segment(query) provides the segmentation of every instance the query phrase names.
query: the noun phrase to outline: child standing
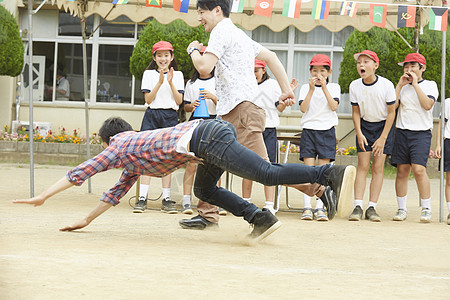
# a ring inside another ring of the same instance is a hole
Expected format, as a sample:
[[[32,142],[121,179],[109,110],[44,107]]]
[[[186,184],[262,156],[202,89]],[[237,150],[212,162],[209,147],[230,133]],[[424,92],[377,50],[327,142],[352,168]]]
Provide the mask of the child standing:
[[[376,71],[379,66],[379,58],[375,52],[369,50],[365,50],[360,53],[353,54],[357,64],[357,69],[361,78],[353,81],[350,85],[350,100],[352,107],[352,116],[356,134],[356,144],[358,155],[358,162],[354,189],[355,193],[354,208],[349,217],[349,221],[358,221],[362,218],[363,210],[363,200],[366,184],[366,177],[370,167],[371,155],[373,152],[372,171],[368,207],[365,213],[365,219],[375,222],[382,221],[376,211],[376,207],[383,183],[383,174],[386,155],[392,154],[393,136],[393,123],[395,118],[396,98],[395,89],[393,83],[383,77],[376,75]]]
[[[310,62],[310,71],[311,77],[308,84],[304,84],[301,88],[299,98],[300,109],[303,114],[301,121],[302,132],[300,142],[300,160],[304,161],[305,165],[314,166],[317,156],[319,166],[327,164],[335,160],[336,150],[336,144],[335,127],[338,123],[338,118],[336,112],[340,97],[340,86],[335,83],[329,83],[328,78],[332,72],[330,58],[326,55],[318,54],[313,56]],[[318,221],[329,221],[321,200],[317,199],[314,212],[313,213],[311,202],[311,197],[304,193],[304,209],[301,218],[303,220],[312,220],[314,216]]]
[[[419,191],[422,210],[420,221],[424,223],[431,222],[431,201],[430,182],[426,170],[426,166],[430,150],[433,124],[432,108],[439,95],[437,85],[434,81],[424,80],[422,76],[426,69],[426,60],[424,56],[418,53],[409,53],[405,58],[403,62],[398,63],[403,69],[404,73],[400,78],[396,88],[399,109],[396,124],[396,131],[394,141],[394,146],[391,160],[392,164],[397,166],[396,189],[398,208],[397,214],[393,218],[394,221],[404,221],[407,217],[407,211],[406,206],[408,181],[411,168]]]
[[[445,99],[445,111],[444,116],[445,120],[444,139],[444,172],[446,172],[446,178],[445,195],[448,209],[449,213],[447,217],[447,224],[450,225],[450,124],[448,120],[450,116],[450,98]],[[440,119],[437,132],[436,141],[436,154],[438,158],[442,158],[441,133],[440,126],[441,128],[441,121]]]
[[[160,41],[153,45],[152,50],[153,60],[147,68],[143,75],[141,89],[145,96],[145,100],[147,107],[141,126],[141,131],[170,127],[177,125],[178,121],[178,116],[177,111],[182,101],[182,95],[184,92],[184,78],[182,72],[177,71],[177,64],[172,45],[166,41]],[[177,213],[175,202],[170,200],[171,174],[162,177],[162,195],[163,197],[161,210],[170,214]],[[140,189],[140,194],[133,212],[138,213],[142,213],[146,209],[147,203],[147,197],[150,181],[150,176],[141,176]]]

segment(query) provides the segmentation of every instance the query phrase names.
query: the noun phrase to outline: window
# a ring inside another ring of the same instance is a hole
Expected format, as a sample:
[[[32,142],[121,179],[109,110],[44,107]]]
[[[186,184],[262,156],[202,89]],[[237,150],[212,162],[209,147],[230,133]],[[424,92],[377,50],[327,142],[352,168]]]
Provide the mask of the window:
[[[60,11],[59,13],[58,30],[58,34],[62,36],[82,36],[81,31],[80,18],[74,17],[67,13]],[[92,33],[94,20],[94,14],[86,18],[86,27],[87,35],[90,35]]]
[[[135,25],[137,24],[126,16],[122,15],[111,21],[105,20],[101,18],[100,19],[101,24],[100,29],[100,37],[115,37],[130,38],[134,38],[135,34]]]

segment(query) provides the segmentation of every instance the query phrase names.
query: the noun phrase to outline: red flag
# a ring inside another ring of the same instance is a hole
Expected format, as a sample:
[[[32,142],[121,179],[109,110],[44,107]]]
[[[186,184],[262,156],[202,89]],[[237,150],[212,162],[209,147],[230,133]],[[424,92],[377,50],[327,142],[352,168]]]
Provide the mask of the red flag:
[[[255,5],[254,14],[257,15],[268,17],[270,17],[271,16],[274,3],[274,0],[257,0]]]
[[[371,23],[378,27],[380,27],[384,28],[386,23],[387,9],[387,5],[385,4],[370,4],[370,14],[369,12]]]

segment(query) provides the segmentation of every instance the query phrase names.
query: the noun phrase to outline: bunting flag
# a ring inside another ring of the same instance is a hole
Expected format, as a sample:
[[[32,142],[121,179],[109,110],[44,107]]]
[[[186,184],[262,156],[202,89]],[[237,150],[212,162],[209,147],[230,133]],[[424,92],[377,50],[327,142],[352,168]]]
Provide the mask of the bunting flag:
[[[284,0],[284,4],[283,9],[282,16],[293,18],[299,18],[300,16],[301,0]]]
[[[187,13],[189,8],[189,0],[173,0],[173,8],[178,12]]]
[[[271,16],[274,3],[274,0],[257,0],[255,5],[254,14],[257,15],[268,17],[270,17]]]
[[[385,4],[370,4],[370,17],[371,23],[378,27],[380,27],[384,28],[386,24],[387,9],[387,5]]]
[[[448,14],[448,8],[431,8],[430,13],[429,29],[434,30],[445,31],[447,30]]]
[[[162,6],[162,0],[146,0],[146,7],[157,7],[161,8]]]
[[[236,13],[242,13],[244,8],[244,4],[245,0],[232,0],[232,3],[231,12]]]
[[[330,1],[322,0],[314,0],[313,4],[312,13],[311,15],[312,19],[327,19],[329,14],[330,5]]]
[[[130,0],[113,0],[112,4],[128,4],[126,3]]]
[[[354,17],[356,16],[358,3],[357,2],[347,1],[343,1],[340,8],[340,12],[339,15],[344,15],[352,17]]]
[[[410,27],[415,27],[416,9],[414,6],[408,6],[400,5],[398,8],[397,28]]]

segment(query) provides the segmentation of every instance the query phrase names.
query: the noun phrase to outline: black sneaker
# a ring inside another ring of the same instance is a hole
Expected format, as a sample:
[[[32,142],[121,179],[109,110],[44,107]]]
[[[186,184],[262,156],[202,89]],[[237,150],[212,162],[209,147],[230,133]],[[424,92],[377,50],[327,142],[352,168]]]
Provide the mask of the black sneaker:
[[[189,229],[202,230],[208,227],[214,228],[218,228],[218,223],[216,223],[209,221],[203,217],[199,215],[195,216],[190,219],[183,219],[179,221],[179,225],[184,229]]]
[[[341,166],[333,165],[324,172],[327,184],[334,192],[336,196],[336,202],[337,212],[340,217],[346,217],[351,210],[353,206],[353,191],[356,172],[356,168],[350,165],[348,166]]]
[[[368,208],[367,209],[365,213],[365,219],[374,222],[380,222],[381,220],[381,218],[377,213],[374,207],[372,206]]]
[[[175,214],[178,212],[176,208],[176,203],[175,201],[171,201],[170,198],[166,198],[162,200],[162,204],[161,211],[165,212],[169,214]]]
[[[262,240],[279,228],[281,226],[281,222],[268,210],[264,207],[261,212],[257,212],[251,223],[254,227],[252,231],[249,236],[253,241],[258,242]]]
[[[327,215],[329,220],[333,219],[336,213],[337,209],[337,201],[335,192],[332,190],[330,186],[327,186],[322,196],[320,196],[320,200],[322,201],[324,205],[327,209]]]
[[[358,205],[357,204],[348,218],[349,221],[357,221],[361,220],[363,213],[363,212],[362,208]]]
[[[133,209],[133,213],[143,213],[147,207],[147,201],[145,197],[139,197],[139,199],[136,203],[134,208]]]

